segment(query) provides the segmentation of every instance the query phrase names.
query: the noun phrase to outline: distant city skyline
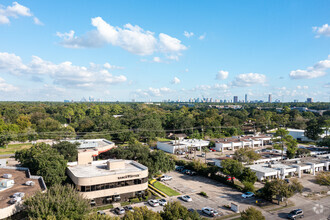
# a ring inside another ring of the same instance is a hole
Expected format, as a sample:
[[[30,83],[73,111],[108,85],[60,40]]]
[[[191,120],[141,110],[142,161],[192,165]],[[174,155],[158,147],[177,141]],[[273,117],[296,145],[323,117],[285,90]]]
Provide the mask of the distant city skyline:
[[[2,0],[0,6],[0,101],[50,101],[79,100],[92,96],[100,100],[115,101],[137,101],[188,100],[193,97],[209,97],[213,99],[233,100],[233,96],[238,96],[238,100],[245,100],[245,94],[251,100],[268,100],[270,93],[272,102],[278,100],[285,102],[297,100],[304,101],[312,96],[314,102],[323,101],[330,102],[330,80],[329,76],[330,62],[330,22],[329,15],[330,1],[325,0],[315,1],[300,0],[286,1],[220,1],[216,0],[202,1],[152,1],[148,0],[134,1],[65,1],[16,1]]]

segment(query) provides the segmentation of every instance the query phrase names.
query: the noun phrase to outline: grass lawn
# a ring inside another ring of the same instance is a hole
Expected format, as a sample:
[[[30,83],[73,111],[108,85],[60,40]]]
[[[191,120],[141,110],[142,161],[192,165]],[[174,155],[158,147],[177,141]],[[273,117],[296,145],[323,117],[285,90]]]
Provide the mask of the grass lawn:
[[[159,138],[158,136],[157,140],[160,141],[171,141],[171,139],[163,138]]]
[[[0,147],[0,155],[7,154],[14,154],[17,150],[26,149],[24,148],[29,148],[33,145],[31,144],[11,144],[13,145],[8,145],[8,147],[7,148],[3,147]]]
[[[181,194],[176,191],[168,187],[157,181],[157,182],[154,183],[153,186],[164,193],[169,196],[176,196]]]

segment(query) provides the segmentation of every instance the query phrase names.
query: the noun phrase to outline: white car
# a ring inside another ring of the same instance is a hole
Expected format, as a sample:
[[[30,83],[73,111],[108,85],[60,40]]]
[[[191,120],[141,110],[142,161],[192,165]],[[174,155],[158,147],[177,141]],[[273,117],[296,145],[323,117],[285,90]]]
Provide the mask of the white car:
[[[161,206],[165,206],[167,203],[168,202],[164,199],[159,199],[158,202]]]
[[[159,204],[157,200],[148,200],[148,204],[153,207],[159,206]]]
[[[161,177],[160,176],[160,180],[163,181],[167,181],[172,180],[172,176],[164,175]]]
[[[192,200],[192,198],[191,197],[187,195],[183,195],[182,197],[181,195],[181,199],[187,202],[191,202]]]
[[[202,207],[202,212],[208,215],[213,217],[218,215],[218,213],[215,209],[208,207],[204,207],[203,209]]]
[[[14,203],[19,202],[23,199],[20,197],[13,197],[15,198],[11,198],[9,202],[11,204],[16,204]]]
[[[116,207],[118,208],[114,208],[116,209],[114,210],[117,215],[120,215],[125,214],[125,209],[121,207]]]
[[[241,195],[243,196],[241,197],[245,198],[249,198],[254,196],[254,193],[250,192],[247,192]]]
[[[17,197],[23,198],[25,195],[25,193],[21,192],[18,192],[14,193],[12,197],[15,198],[19,198]]]

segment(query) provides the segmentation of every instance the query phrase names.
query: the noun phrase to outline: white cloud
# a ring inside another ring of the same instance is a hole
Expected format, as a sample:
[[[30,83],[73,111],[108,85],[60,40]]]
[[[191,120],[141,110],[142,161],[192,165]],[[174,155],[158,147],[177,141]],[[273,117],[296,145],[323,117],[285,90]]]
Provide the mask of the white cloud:
[[[20,16],[25,17],[33,17],[34,23],[38,25],[42,25],[42,23],[37,17],[33,16],[33,13],[31,13],[30,9],[16,2],[13,2],[12,6],[2,7],[4,6],[0,5],[0,24],[9,24],[10,22],[10,18],[19,18]]]
[[[194,33],[192,32],[184,31],[184,34],[183,35],[188,38],[192,37],[193,35],[194,37]]]
[[[121,66],[111,65],[110,63],[106,62],[103,66],[105,67],[103,68],[112,69],[123,69],[125,68]]]
[[[245,74],[240,74],[237,76],[236,77],[234,81],[232,82],[233,86],[242,87],[248,87],[257,84],[264,85],[266,82],[266,76],[262,74],[256,73],[247,73]]]
[[[141,55],[150,55],[156,52],[160,52],[174,54],[186,49],[186,46],[182,45],[180,40],[163,33],[159,33],[159,40],[155,37],[153,32],[147,31],[136,25],[127,24],[122,27],[124,28],[116,27],[111,25],[105,21],[100,17],[91,18],[92,24],[97,29],[92,31],[91,31],[80,37],[74,36],[75,32],[72,30],[68,33],[63,33],[57,32],[57,36],[62,39],[61,44],[65,47],[73,48],[96,47],[100,47],[105,45],[110,44],[114,46],[118,46],[134,54]]]
[[[330,83],[327,83],[322,86],[325,88],[330,88]]]
[[[298,70],[291,71],[290,74],[289,74],[292,79],[309,79],[321,77],[325,75],[327,70],[330,69],[330,54],[326,60],[324,60],[320,61],[313,66],[311,67],[309,67],[305,70],[298,69]]]
[[[162,62],[160,57],[154,57],[153,60],[153,62],[157,63],[161,63]]]
[[[179,60],[179,56],[182,54],[178,54],[176,55],[167,55],[166,58],[170,60],[173,60],[178,61]]]
[[[7,84],[4,79],[0,77],[0,91],[3,92],[10,92],[17,91],[18,89],[18,88],[10,84]]]
[[[229,73],[228,72],[228,71],[221,70],[219,71],[218,72],[216,76],[216,79],[220,80],[224,80],[224,79],[228,78]]]
[[[316,34],[316,36],[314,37],[318,38],[322,35],[328,37],[330,37],[330,26],[327,24],[322,25],[324,26],[318,27],[313,27],[313,30]]]
[[[73,65],[70,61],[66,61],[59,64],[55,64],[49,61],[46,61],[36,56],[32,56],[32,60],[29,64],[24,64],[19,56],[17,56],[14,54],[4,53],[0,53],[0,72],[4,72],[22,76],[30,75],[31,76],[43,77],[48,76],[53,79],[54,84],[59,85],[70,88],[84,88],[88,87],[92,89],[97,89],[100,85],[104,85],[120,83],[126,82],[127,78],[123,75],[115,76],[113,75],[105,69],[96,67],[93,63],[90,67],[78,66]]]
[[[200,40],[204,40],[206,36],[205,32],[202,36],[201,34],[198,39]]]
[[[176,77],[175,76],[171,82],[173,84],[178,84],[182,81],[178,78]]]
[[[226,90],[230,88],[229,87],[227,84],[215,84],[214,87],[214,89]]]
[[[189,72],[189,69],[187,68],[186,67],[185,72]]]
[[[295,88],[300,89],[308,89],[309,87],[305,85],[306,86],[301,86],[299,85]]]
[[[144,90],[140,89],[139,89],[134,92],[134,96],[141,97],[159,97],[172,92],[174,91],[166,87],[159,88],[155,88],[149,87],[149,88]]]
[[[183,45],[179,39],[175,38],[172,37],[166,34],[162,33],[160,33],[159,36],[159,42],[160,46],[159,46],[161,51],[166,52],[172,53],[175,52],[179,52],[187,49],[187,47]]]

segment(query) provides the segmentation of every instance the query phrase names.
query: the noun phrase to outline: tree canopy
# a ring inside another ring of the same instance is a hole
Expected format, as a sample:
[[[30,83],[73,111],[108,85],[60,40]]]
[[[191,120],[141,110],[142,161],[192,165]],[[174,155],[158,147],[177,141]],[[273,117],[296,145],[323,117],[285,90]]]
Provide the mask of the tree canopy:
[[[48,189],[45,193],[38,192],[33,196],[28,198],[24,203],[26,207],[24,211],[25,211],[29,219],[68,219],[79,220],[84,218],[90,211],[89,206],[89,201],[79,194],[72,186],[68,185],[64,186],[57,184]]]
[[[253,207],[250,207],[248,208],[242,212],[241,213],[241,219],[244,220],[265,220],[265,218],[262,214],[261,211],[260,211]]]
[[[15,155],[15,159],[19,161],[22,167],[26,167],[30,169],[31,174],[38,175],[42,176],[47,186],[51,186],[57,184],[61,184],[66,178],[65,174],[65,170],[67,165],[67,160],[65,160],[63,156],[59,154],[57,150],[48,145],[44,143],[34,145],[28,149],[23,149],[19,151],[16,151]]]
[[[63,141],[53,145],[52,147],[56,149],[60,154],[64,156],[64,159],[68,160],[70,162],[77,161],[78,154],[78,150],[77,149],[80,144],[78,142],[74,143],[71,143],[67,141]]]

